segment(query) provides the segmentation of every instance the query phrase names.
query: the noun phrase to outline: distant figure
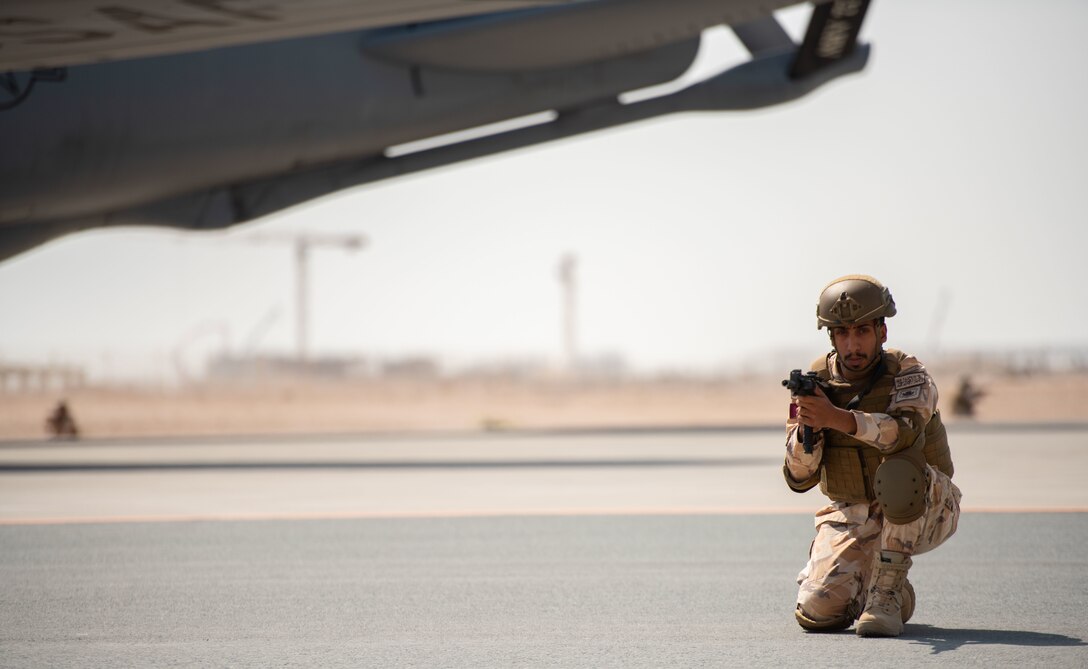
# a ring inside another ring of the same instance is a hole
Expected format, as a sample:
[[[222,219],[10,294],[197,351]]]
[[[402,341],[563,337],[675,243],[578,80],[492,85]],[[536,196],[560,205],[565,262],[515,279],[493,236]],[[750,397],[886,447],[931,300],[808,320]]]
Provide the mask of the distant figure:
[[[985,395],[985,392],[971,385],[970,378],[964,375],[961,379],[960,385],[953,399],[953,414],[959,416],[974,418],[975,406],[979,399]]]
[[[61,400],[46,420],[47,431],[56,439],[77,439],[79,436],[78,428],[72,415],[65,401]]]

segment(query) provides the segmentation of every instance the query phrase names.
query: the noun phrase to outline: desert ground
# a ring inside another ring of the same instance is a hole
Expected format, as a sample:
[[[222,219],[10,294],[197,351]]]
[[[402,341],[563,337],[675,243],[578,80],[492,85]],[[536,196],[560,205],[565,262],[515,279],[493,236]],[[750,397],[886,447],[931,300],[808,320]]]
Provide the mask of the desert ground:
[[[46,418],[61,399],[66,401],[84,438],[264,434],[534,430],[567,428],[768,426],[785,421],[789,397],[776,376],[712,380],[673,379],[579,382],[556,380],[523,381],[504,379],[378,379],[333,382],[276,380],[259,383],[198,384],[176,389],[153,389],[134,387],[85,387],[64,392],[43,391],[0,394],[0,440],[47,439]],[[977,402],[974,417],[956,416],[951,408],[961,372],[935,372],[943,415],[947,423],[1088,422],[1083,398],[1088,395],[1088,373],[977,376],[972,381],[986,393]]]

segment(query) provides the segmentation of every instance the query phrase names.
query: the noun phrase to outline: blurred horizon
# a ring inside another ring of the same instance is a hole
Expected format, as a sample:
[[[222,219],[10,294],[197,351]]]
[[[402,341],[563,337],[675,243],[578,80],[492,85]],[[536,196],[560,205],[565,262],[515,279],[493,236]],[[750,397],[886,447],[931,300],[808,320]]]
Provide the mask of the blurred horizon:
[[[203,358],[165,357],[157,361],[158,369],[146,363],[127,366],[107,358],[97,366],[57,360],[38,362],[0,358],[0,393],[58,393],[83,388],[124,388],[154,390],[180,390],[203,386],[244,386],[256,384],[320,384],[328,386],[388,382],[497,381],[506,383],[583,385],[628,383],[681,382],[726,383],[788,375],[790,368],[807,369],[810,362],[831,349],[819,351],[798,348],[769,350],[727,364],[696,368],[669,367],[640,369],[631,365],[623,356],[615,353],[579,358],[573,367],[543,356],[515,356],[455,361],[424,353],[400,356],[334,355],[312,356],[302,361],[291,352],[238,355],[222,351],[213,352]],[[933,373],[948,377],[1021,377],[1069,374],[1088,375],[1088,345],[1027,347],[984,350],[950,350],[928,355],[906,350],[920,359]],[[125,369],[138,369],[140,373],[125,373]]]

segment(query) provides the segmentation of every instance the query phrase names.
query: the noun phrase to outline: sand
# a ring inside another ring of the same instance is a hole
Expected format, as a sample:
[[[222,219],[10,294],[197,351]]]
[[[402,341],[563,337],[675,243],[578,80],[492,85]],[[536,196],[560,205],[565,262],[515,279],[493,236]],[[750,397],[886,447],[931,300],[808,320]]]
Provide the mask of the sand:
[[[134,388],[84,388],[64,394],[84,438],[160,436],[442,431],[478,431],[614,427],[761,426],[782,424],[788,409],[788,396],[776,377],[708,381],[687,380],[604,383],[521,382],[492,380],[376,380],[332,383],[306,382],[235,385],[199,385],[169,391]],[[958,378],[934,376],[942,392],[941,407],[948,423],[970,420],[979,423],[1037,422],[1088,422],[1082,399],[1088,394],[1088,374],[1052,374],[1028,376],[999,376],[975,381],[987,393],[978,403],[974,419],[953,416],[951,402]],[[54,392],[0,394],[0,440],[46,439],[45,419],[62,395]]]

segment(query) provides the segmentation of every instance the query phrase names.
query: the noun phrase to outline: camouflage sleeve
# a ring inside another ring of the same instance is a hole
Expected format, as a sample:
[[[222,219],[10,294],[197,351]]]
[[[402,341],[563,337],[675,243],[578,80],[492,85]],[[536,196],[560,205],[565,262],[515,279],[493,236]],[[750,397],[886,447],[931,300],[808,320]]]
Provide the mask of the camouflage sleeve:
[[[886,454],[894,453],[910,446],[924,429],[936,410],[937,402],[937,388],[925,368],[914,357],[906,357],[903,362],[900,373],[895,377],[890,404],[886,413],[867,413],[853,410],[858,429],[854,437]]]
[[[800,425],[792,418],[787,425],[786,455],[784,469],[787,485],[792,489],[800,492],[810,489],[818,482],[819,470],[823,445],[822,432],[817,432],[812,454],[805,453],[802,443]]]

